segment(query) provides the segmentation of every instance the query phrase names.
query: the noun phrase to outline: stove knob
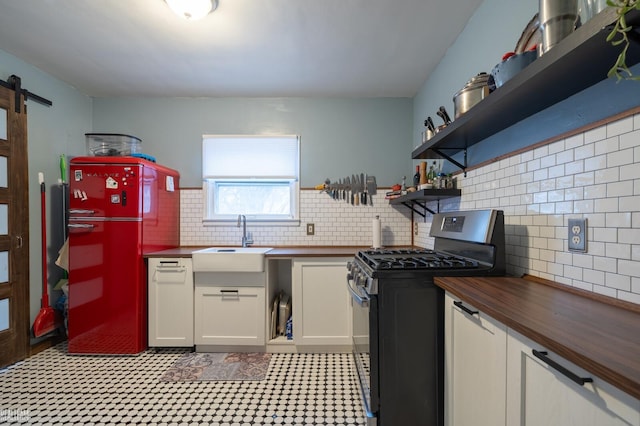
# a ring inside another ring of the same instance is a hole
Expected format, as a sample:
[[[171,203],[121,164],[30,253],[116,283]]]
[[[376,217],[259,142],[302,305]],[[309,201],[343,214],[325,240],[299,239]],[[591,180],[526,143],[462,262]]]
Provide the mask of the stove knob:
[[[353,266],[352,262],[350,260],[347,264],[347,270],[350,271],[352,270]]]

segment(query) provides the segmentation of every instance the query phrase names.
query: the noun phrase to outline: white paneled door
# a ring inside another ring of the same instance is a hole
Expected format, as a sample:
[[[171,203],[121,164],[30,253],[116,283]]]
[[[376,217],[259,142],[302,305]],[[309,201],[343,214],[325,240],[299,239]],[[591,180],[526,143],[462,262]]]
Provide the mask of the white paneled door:
[[[23,359],[27,356],[29,347],[29,284],[28,185],[27,154],[27,119],[23,96],[16,98],[16,92],[0,85],[0,367],[11,364]]]

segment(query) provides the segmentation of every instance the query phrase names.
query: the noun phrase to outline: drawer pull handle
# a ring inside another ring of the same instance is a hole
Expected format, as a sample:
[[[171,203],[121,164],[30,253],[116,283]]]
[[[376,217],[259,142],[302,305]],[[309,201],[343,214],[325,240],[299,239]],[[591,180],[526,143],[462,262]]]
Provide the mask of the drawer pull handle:
[[[479,314],[479,311],[474,311],[463,305],[462,301],[454,301],[453,304],[465,312],[470,315],[475,315]]]
[[[574,382],[583,387],[585,383],[589,383],[593,382],[593,379],[589,377],[581,377],[554,361],[547,356],[549,352],[543,351],[538,351],[534,349],[532,351],[533,355],[547,364]]]
[[[225,290],[220,290],[220,295],[222,300],[233,301],[239,301],[240,297],[239,290],[235,290],[227,289]]]

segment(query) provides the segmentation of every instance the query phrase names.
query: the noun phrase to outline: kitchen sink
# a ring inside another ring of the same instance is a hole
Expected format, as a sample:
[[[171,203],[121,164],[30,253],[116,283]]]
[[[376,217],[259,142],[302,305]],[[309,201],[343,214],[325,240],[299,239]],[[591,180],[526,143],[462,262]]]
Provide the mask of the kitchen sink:
[[[193,268],[194,272],[264,272],[264,255],[273,248],[265,247],[212,247],[206,249],[194,251],[192,254]]]

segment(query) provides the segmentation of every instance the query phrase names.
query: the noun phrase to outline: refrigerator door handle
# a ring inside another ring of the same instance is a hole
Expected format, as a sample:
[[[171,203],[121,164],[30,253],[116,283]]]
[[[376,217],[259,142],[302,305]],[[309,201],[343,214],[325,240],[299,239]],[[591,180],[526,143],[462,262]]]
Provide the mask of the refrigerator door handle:
[[[69,225],[68,223],[68,228],[81,229],[93,229],[95,226],[92,224],[80,224],[70,223]]]
[[[96,211],[94,210],[82,209],[70,209],[69,212],[69,214],[95,214]]]

